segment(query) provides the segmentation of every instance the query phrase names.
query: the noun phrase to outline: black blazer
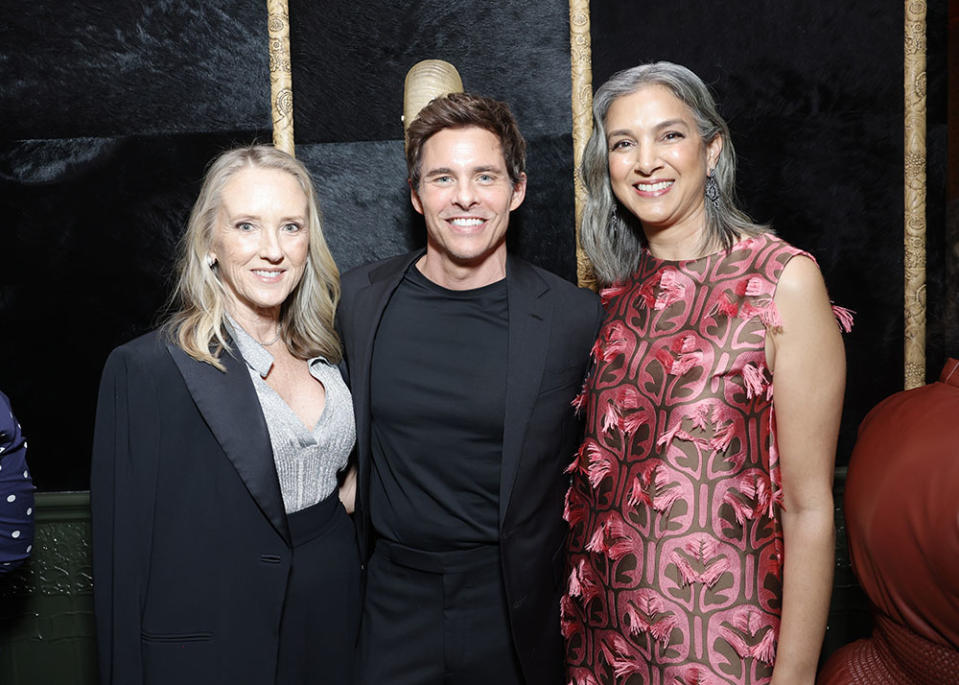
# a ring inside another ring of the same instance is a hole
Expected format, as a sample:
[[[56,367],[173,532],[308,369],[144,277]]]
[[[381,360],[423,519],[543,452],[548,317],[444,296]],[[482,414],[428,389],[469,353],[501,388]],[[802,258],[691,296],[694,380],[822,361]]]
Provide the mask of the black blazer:
[[[563,468],[572,461],[580,436],[580,422],[575,418],[570,403],[580,389],[603,313],[598,296],[511,255],[507,263],[507,293],[509,310],[508,367],[499,510],[501,562],[515,645],[527,683],[563,683],[562,644],[559,621],[566,528],[561,514],[568,481]],[[339,322],[352,389],[357,429],[358,468],[357,521],[364,558],[370,557],[372,541],[368,503],[370,480],[370,370],[375,334],[387,303],[410,264],[423,254],[422,250],[352,270],[343,277]]]
[[[154,332],[115,349],[108,358],[102,377],[97,412],[91,480],[95,608],[102,682],[123,685],[166,683],[209,685],[213,683],[271,683],[275,680],[278,635],[291,560],[287,523],[266,424],[244,361],[221,354],[226,373],[192,359]]]

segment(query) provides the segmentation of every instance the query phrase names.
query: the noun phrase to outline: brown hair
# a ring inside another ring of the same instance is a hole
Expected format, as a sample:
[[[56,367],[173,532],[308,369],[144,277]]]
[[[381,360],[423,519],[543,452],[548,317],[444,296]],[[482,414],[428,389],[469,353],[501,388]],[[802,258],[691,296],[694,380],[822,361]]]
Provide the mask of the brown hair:
[[[416,190],[419,186],[421,175],[421,159],[423,146],[430,137],[446,128],[462,128],[474,126],[489,131],[497,137],[500,142],[511,182],[514,186],[519,183],[525,171],[525,159],[526,143],[519,131],[516,121],[507,104],[490,98],[467,93],[451,93],[434,99],[422,109],[408,127],[406,133],[406,154],[410,185]]]

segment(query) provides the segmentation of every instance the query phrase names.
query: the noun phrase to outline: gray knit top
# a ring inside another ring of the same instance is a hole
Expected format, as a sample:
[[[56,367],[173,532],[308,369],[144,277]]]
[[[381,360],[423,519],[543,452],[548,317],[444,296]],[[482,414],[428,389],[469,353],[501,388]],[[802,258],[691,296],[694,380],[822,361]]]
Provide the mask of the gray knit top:
[[[289,406],[265,380],[273,364],[273,356],[229,316],[228,328],[242,357],[246,362],[269,432],[274,461],[286,512],[291,513],[310,507],[330,495],[337,488],[337,472],[345,467],[355,441],[355,427],[351,395],[337,367],[322,357],[314,357],[307,362],[312,376],[323,384],[326,394],[325,405],[320,418],[311,431],[307,428]]]

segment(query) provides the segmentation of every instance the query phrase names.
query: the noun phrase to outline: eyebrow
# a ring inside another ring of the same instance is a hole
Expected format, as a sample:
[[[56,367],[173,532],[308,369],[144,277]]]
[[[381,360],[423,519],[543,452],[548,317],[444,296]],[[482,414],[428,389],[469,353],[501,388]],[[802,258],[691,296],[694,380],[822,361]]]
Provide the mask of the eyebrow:
[[[682,119],[672,119],[661,122],[654,127],[654,130],[658,131],[668,127],[681,126],[688,129],[689,128],[687,122]],[[607,133],[607,138],[623,135],[631,135],[631,129],[616,129],[618,130],[611,131]]]
[[[232,215],[227,210],[228,219],[232,222],[247,220],[256,221],[260,221],[263,219],[258,215],[243,213]],[[305,215],[291,215],[279,218],[281,222],[289,222],[293,221],[298,222],[305,223],[306,219]]]
[[[501,173],[503,170],[499,167],[495,165],[485,165],[472,168],[471,174],[492,172]],[[430,169],[424,175],[424,177],[431,177],[441,175],[455,175],[452,169],[445,167]]]

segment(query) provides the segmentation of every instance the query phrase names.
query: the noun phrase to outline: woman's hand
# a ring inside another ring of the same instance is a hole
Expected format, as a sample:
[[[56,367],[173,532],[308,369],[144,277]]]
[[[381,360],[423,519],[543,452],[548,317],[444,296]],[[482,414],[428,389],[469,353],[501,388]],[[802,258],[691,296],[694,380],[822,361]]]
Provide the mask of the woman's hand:
[[[352,466],[346,471],[338,490],[339,498],[348,514],[353,514],[355,507],[356,481],[356,467]]]

